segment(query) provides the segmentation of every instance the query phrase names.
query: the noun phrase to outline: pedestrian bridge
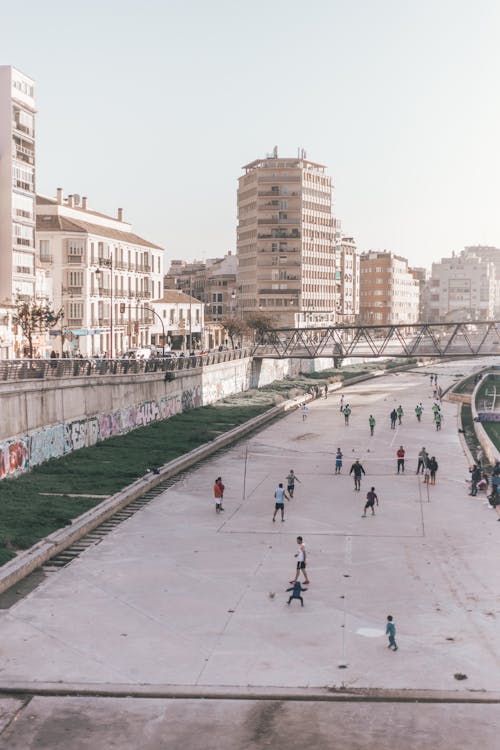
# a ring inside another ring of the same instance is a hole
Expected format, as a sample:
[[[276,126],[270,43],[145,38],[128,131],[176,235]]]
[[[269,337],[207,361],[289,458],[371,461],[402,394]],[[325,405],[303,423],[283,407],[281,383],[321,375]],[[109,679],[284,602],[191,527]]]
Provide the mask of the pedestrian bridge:
[[[500,321],[467,322],[449,323],[418,323],[410,325],[395,325],[387,326],[365,325],[268,329],[260,333],[253,351],[254,357],[304,358],[333,357],[337,358],[420,357],[446,358],[451,357],[500,356]]]

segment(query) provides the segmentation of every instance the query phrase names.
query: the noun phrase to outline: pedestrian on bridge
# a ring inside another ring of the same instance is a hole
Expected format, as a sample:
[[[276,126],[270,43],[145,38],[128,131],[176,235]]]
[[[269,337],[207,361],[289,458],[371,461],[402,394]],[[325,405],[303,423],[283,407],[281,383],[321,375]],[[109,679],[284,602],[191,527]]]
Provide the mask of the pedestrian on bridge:
[[[376,422],[374,417],[370,414],[369,418],[370,436],[373,436],[374,434],[374,429]]]
[[[349,426],[349,418],[351,413],[351,409],[349,404],[346,404],[346,405],[343,411],[345,420],[345,425],[348,426]]]
[[[362,474],[366,474],[365,470],[361,464],[358,458],[352,465],[349,473],[354,475],[354,491],[360,491],[360,487]]]
[[[400,426],[402,422],[402,418],[404,414],[403,409],[401,405],[399,405],[396,411],[397,411],[398,422]]]
[[[395,429],[396,427],[397,413],[396,409],[393,408],[393,409],[390,414],[391,425],[391,429]]]

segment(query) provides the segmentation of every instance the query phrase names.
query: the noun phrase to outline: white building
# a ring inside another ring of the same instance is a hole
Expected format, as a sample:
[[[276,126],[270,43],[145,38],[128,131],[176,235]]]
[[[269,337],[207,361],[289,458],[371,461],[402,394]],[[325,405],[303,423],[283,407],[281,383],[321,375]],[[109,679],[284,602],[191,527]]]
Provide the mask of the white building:
[[[133,233],[131,224],[124,221],[122,208],[115,218],[92,210],[87,206],[87,198],[74,195],[63,198],[63,191],[59,187],[56,199],[37,195],[36,203],[37,219],[37,253],[41,268],[45,270],[52,286],[52,304],[55,310],[64,308],[64,317],[60,336],[53,349],[89,356],[106,353],[110,356],[116,356],[131,348],[148,346],[153,315],[151,300],[162,296],[163,274],[163,249]]]
[[[336,243],[336,294],[335,307],[338,323],[347,325],[355,323],[359,315],[360,295],[360,268],[359,257],[354,239],[349,237],[343,237]]]
[[[155,345],[157,350],[161,349],[165,342],[165,349],[181,350],[186,351],[204,349],[204,303],[194,297],[177,290],[164,290],[162,298],[152,301],[152,306],[156,314],[151,329],[151,343]]]
[[[11,357],[16,353],[12,323],[15,301],[20,300],[33,300],[35,295],[35,116],[34,83],[31,78],[10,66],[0,66],[0,358]]]
[[[430,280],[429,307],[430,319],[434,322],[448,322],[464,320],[490,320],[494,318],[495,298],[495,265],[493,261],[486,260],[472,253],[463,251],[458,255],[453,254],[451,258],[444,258],[438,263],[433,263]]]

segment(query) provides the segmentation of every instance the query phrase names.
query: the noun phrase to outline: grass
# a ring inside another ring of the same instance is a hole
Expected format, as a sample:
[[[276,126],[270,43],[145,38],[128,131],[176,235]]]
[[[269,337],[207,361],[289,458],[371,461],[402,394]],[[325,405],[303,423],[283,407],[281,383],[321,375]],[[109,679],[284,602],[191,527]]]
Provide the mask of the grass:
[[[73,519],[100,503],[101,499],[88,495],[111,495],[145,474],[152,467],[161,465],[179,456],[260,414],[274,406],[275,398],[270,394],[255,403],[231,403],[230,398],[215,405],[196,409],[107,440],[92,447],[82,449],[61,458],[51,460],[18,477],[0,482],[0,565],[14,557],[17,551],[27,549],[45,536],[66,525]],[[59,496],[42,493],[64,493]],[[84,497],[69,497],[70,493]]]

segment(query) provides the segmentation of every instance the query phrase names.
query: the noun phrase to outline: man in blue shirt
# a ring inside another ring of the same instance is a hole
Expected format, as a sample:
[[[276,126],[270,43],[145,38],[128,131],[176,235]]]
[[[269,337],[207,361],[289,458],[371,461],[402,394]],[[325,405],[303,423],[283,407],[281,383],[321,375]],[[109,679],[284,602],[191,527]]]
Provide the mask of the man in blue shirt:
[[[285,497],[288,501],[290,499],[283,487],[283,483],[280,483],[277,488],[274,494],[275,502],[275,510],[272,519],[274,523],[278,510],[282,511],[281,512],[281,519],[284,523],[284,503]]]

